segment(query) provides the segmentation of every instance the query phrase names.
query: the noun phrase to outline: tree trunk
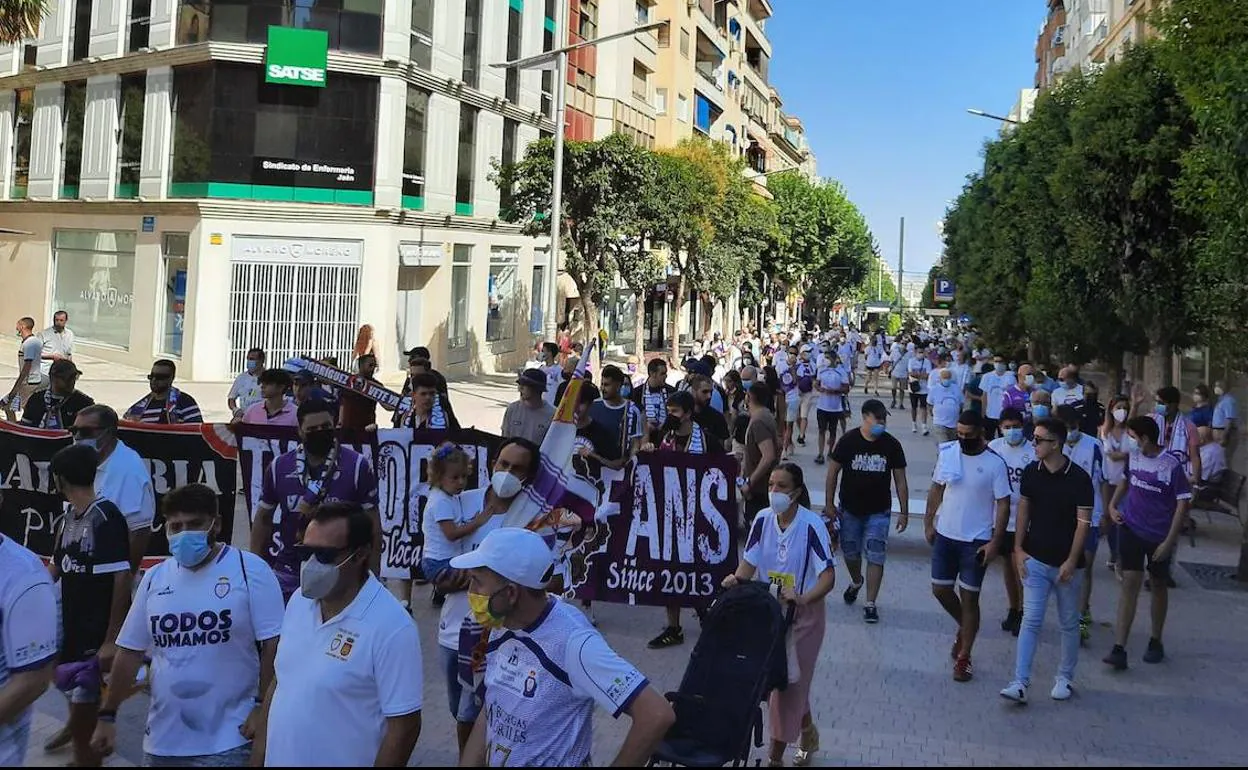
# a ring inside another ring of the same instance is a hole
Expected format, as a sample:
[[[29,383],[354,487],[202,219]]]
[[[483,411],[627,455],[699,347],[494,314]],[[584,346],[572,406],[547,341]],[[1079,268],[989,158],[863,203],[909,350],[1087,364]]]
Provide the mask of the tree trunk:
[[[1152,393],[1158,388],[1172,383],[1173,375],[1173,359],[1172,352],[1169,348],[1152,345],[1144,361],[1142,384],[1148,393]]]
[[[649,289],[642,291],[634,291],[635,305],[634,334],[635,355],[637,359],[639,371],[645,371],[646,364],[644,343],[645,339],[644,329],[645,321],[645,306],[644,297]]]
[[[598,309],[596,304],[589,295],[588,291],[581,290],[579,300],[584,315],[585,333],[584,343],[587,349],[591,341],[597,338],[599,329],[598,318]]]
[[[686,287],[686,277],[683,270],[678,277],[674,299],[674,305],[671,322],[671,336],[670,340],[672,361],[674,366],[679,366],[681,361],[680,352],[679,329],[682,312],[682,308]]]

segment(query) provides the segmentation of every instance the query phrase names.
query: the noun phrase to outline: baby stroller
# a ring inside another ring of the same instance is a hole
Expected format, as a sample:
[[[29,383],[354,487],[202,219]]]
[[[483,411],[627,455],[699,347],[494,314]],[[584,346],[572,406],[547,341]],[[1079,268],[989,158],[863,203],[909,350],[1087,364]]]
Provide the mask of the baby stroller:
[[[762,702],[772,690],[788,685],[785,634],[792,615],[786,619],[779,603],[766,584],[752,580],[727,590],[715,600],[703,622],[701,636],[693,651],[678,691],[666,693],[675,711],[676,721],[648,763],[690,767],[744,766],[749,760],[752,739],[754,747],[762,747]]]

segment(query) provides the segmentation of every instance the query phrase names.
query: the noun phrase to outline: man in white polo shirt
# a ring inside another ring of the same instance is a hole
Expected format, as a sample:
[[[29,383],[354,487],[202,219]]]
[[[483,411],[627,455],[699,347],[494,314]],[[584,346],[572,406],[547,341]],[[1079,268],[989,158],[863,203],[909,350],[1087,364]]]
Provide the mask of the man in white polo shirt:
[[[94,448],[100,459],[95,478],[96,495],[112,502],[125,517],[130,531],[130,557],[132,570],[137,570],[146,551],[155,514],[155,500],[150,470],[141,457],[117,437],[118,415],[111,407],[101,404],[94,404],[79,411],[71,429],[76,443],[85,444]]]
[[[423,681],[419,633],[409,613],[369,571],[373,519],[359,504],[335,501],[317,506],[298,549],[301,557],[300,590],[290,598],[283,623],[275,668],[275,682],[266,698],[264,728],[257,730],[252,765],[263,759],[265,766],[406,766],[420,733]]]
[[[675,719],[672,708],[637,669],[617,655],[578,609],[548,595],[544,588],[553,570],[553,553],[537,533],[514,527],[503,527],[488,534],[476,550],[451,559],[452,568],[470,570],[469,599],[474,616],[485,625],[494,626],[486,657],[485,703],[461,758],[461,766],[518,766],[572,767],[591,766],[592,718],[595,704],[617,717],[627,712],[633,722],[612,766],[643,766]]]

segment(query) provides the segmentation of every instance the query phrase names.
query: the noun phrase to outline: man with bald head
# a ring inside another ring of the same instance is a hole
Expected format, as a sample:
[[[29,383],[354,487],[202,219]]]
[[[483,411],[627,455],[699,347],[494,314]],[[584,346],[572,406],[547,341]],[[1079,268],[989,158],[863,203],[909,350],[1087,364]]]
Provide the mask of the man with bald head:
[[[1024,415],[1025,423],[1030,424],[1032,420],[1031,403],[1031,391],[1035,385],[1035,377],[1033,367],[1029,364],[1022,364],[1018,369],[1015,384],[1007,389],[1003,395],[1002,408],[1007,409],[1011,408],[1017,410]]]

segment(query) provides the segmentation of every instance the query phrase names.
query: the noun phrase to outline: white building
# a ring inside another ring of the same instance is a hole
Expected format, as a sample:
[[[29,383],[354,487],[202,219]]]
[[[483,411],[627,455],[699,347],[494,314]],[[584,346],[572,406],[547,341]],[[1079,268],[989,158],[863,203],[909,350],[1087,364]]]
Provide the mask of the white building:
[[[1110,0],[1064,0],[1066,11],[1066,18],[1064,38],[1067,71],[1089,71],[1093,62],[1093,52],[1101,42],[1107,39],[1109,32],[1109,10]]]
[[[153,357],[178,357],[183,378],[223,381],[241,368],[247,348],[264,346],[273,360],[304,353],[348,358],[360,324],[372,325],[384,371],[403,366],[401,350],[427,344],[438,367],[449,373],[512,368],[525,359],[540,312],[545,257],[538,242],[499,220],[500,194],[489,178],[492,160],[517,158],[529,142],[553,128],[538,72],[508,73],[487,65],[540,52],[555,4],[518,0],[353,0],[338,11],[304,0],[59,0],[44,21],[38,41],[0,49],[0,227],[31,233],[0,236],[2,305],[10,318],[31,315],[46,323],[54,310],[67,309],[83,350],[107,359],[144,367]],[[270,26],[324,30],[324,36],[301,34],[273,46]]]

